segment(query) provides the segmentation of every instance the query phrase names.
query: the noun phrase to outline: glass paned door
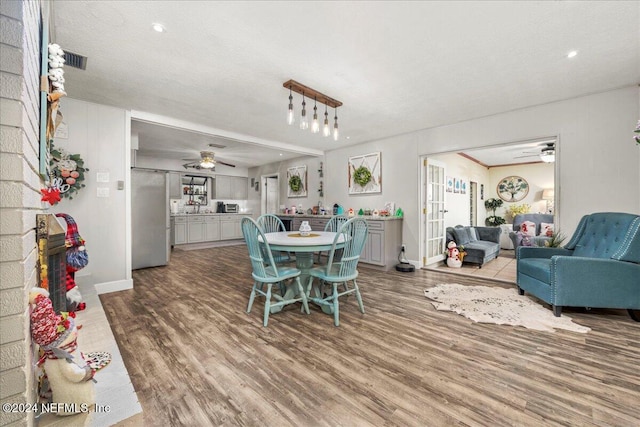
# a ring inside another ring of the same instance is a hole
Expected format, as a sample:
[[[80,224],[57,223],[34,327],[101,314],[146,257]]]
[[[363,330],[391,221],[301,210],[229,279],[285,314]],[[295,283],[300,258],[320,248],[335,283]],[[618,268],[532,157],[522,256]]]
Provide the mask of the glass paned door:
[[[446,233],[444,216],[446,212],[445,205],[445,164],[431,159],[426,159],[425,172],[426,181],[424,187],[426,191],[425,199],[425,231],[425,245],[426,263],[427,265],[438,261],[444,259]]]

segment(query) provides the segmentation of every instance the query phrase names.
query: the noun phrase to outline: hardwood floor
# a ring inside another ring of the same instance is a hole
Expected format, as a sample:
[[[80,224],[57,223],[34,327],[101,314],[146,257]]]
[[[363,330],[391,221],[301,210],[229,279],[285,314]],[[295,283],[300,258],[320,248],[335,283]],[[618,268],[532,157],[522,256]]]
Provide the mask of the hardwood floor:
[[[585,335],[561,330],[551,333],[490,324],[476,324],[457,314],[436,311],[423,294],[424,289],[439,283],[494,284],[486,279],[461,277],[424,270],[413,273],[381,272],[360,266],[360,283],[366,314],[360,314],[354,296],[341,305],[340,328],[333,327],[332,318],[313,306],[310,315],[301,314],[299,303],[271,316],[268,328],[262,327],[262,300],[256,300],[252,314],[245,314],[251,283],[250,267],[244,246],[173,252],[170,266],[135,271],[134,289],[100,296],[143,410],[145,426],[230,426],[439,426],[443,425],[508,426],[572,425],[634,426],[640,421],[640,382],[638,362],[640,351],[640,323],[633,322],[623,310],[565,310],[576,322],[593,330]]]

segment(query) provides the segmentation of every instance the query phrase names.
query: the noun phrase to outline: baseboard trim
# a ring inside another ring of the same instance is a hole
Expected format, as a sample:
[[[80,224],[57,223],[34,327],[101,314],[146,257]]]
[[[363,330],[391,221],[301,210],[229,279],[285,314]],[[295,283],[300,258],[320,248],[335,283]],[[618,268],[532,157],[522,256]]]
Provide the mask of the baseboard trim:
[[[133,280],[131,279],[122,280],[102,283],[96,284],[94,285],[98,295],[103,294],[120,291],[124,290],[133,289]]]

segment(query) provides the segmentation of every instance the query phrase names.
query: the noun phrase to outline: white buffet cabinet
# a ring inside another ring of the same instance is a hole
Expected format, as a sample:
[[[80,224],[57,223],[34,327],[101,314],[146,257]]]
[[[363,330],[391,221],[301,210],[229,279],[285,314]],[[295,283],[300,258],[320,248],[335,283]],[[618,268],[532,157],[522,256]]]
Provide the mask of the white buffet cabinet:
[[[171,217],[172,245],[176,245],[192,243],[198,243],[222,240],[240,239],[243,238],[241,228],[241,219],[244,215],[236,214],[187,214],[183,215],[175,215]]]

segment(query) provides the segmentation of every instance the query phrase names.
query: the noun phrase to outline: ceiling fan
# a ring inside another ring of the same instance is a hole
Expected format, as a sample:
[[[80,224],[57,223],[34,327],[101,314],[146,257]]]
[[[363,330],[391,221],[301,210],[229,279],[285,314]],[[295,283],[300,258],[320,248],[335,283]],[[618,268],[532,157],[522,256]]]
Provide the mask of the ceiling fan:
[[[555,142],[547,142],[543,148],[539,151],[531,152],[523,152],[524,156],[519,156],[514,158],[538,157],[545,163],[551,163],[555,161]]]
[[[217,163],[231,167],[236,167],[235,165],[215,159],[215,153],[211,151],[200,151],[200,159],[182,159],[188,162],[182,165],[186,169],[191,168],[199,170],[203,169],[210,170],[215,170],[215,165]]]

